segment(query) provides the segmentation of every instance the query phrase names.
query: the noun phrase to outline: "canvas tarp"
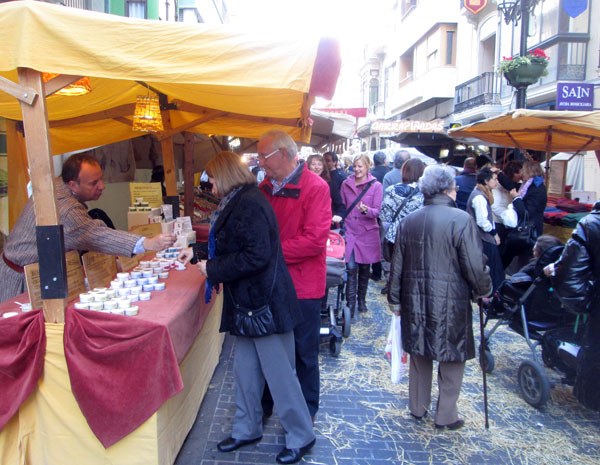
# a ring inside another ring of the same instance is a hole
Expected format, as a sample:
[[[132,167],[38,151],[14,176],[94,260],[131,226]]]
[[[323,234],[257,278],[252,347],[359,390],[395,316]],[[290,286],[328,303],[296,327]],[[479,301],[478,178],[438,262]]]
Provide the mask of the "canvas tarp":
[[[503,115],[449,130],[448,135],[454,139],[471,141],[475,139],[501,146],[549,152],[574,152],[590,150],[600,150],[600,111],[583,112],[565,111],[523,110],[513,110]]]
[[[274,37],[260,30],[242,31],[231,26],[175,23],[127,18],[26,0],[0,4],[0,76],[18,83],[17,67],[30,68],[39,71],[90,77],[92,93],[76,97],[53,95],[46,98],[52,151],[56,154],[105,144],[138,136],[130,127],[137,95],[155,94],[142,84],[168,97],[170,126],[176,128],[202,118],[207,120],[185,129],[190,132],[256,138],[269,129],[281,128],[298,140],[308,141],[310,108],[315,96],[332,97],[340,68],[339,46],[335,41],[306,36],[302,40]],[[22,120],[20,103],[12,96],[0,91],[0,116],[14,120]]]

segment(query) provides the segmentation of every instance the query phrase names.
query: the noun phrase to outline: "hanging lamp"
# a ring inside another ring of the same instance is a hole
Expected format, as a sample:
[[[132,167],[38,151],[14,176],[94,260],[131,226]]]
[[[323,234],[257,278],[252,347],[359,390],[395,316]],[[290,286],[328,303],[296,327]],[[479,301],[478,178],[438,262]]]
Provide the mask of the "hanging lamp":
[[[147,132],[158,132],[163,131],[163,126],[159,102],[159,98],[155,96],[146,95],[148,96],[137,96],[135,109],[133,119],[132,131]]]
[[[84,95],[91,92],[91,87],[89,77],[85,76],[80,79],[57,91],[54,93],[58,95],[71,96],[75,96]],[[61,74],[55,73],[49,73],[43,72],[42,75],[43,82],[47,82],[60,75]]]

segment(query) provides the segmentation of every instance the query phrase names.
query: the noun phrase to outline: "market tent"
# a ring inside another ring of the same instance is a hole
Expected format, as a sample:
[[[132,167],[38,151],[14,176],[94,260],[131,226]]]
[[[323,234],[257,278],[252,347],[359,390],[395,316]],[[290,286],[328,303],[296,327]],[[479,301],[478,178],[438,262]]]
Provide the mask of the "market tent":
[[[311,108],[312,130],[310,142],[307,144],[317,149],[328,144],[331,144],[340,139],[349,139],[353,138],[355,132],[356,120],[353,116],[345,114],[327,112]]]
[[[276,41],[261,31],[246,32],[227,26],[194,25],[134,19],[31,1],[19,1],[0,4],[0,76],[17,84],[19,68],[90,78],[92,93],[76,97],[52,95],[46,99],[52,154],[83,149],[139,136],[131,127],[136,96],[149,94],[163,94],[164,120],[169,119],[172,132],[190,132],[256,138],[269,129],[280,128],[297,140],[308,142],[310,138],[309,114],[315,96],[332,97],[340,67],[338,43],[308,36],[295,40],[278,37]],[[15,94],[0,93],[0,116],[14,120],[23,120],[23,115]],[[5,81],[0,89],[6,90],[10,84]]]
[[[548,152],[577,152],[591,150],[600,151],[600,111],[586,112],[560,111],[528,110],[512,110],[505,114],[482,121],[449,130],[448,135],[455,139],[462,140],[469,140],[476,139],[501,146]]]
[[[7,118],[7,139],[13,147],[26,145],[33,190],[34,204],[39,237],[40,276],[45,319],[54,322],[63,321],[66,290],[66,268],[64,260],[64,243],[54,194],[54,177],[50,155],[111,143],[141,135],[131,129],[137,95],[159,95],[164,129],[160,134],[168,200],[179,203],[175,184],[172,136],[182,131],[256,138],[269,129],[281,128],[297,140],[308,141],[310,137],[310,108],[316,96],[332,98],[341,64],[337,42],[304,36],[299,40],[269,38],[266,31],[241,32],[226,26],[192,25],[126,18],[27,0],[0,4],[0,116]],[[76,97],[53,94],[83,76],[90,77],[91,93]],[[59,73],[57,77],[46,83],[42,82],[42,72]],[[15,120],[23,122],[24,142],[17,134]],[[190,136],[186,149],[187,154],[193,153],[193,140]],[[9,146],[9,166],[13,157]]]

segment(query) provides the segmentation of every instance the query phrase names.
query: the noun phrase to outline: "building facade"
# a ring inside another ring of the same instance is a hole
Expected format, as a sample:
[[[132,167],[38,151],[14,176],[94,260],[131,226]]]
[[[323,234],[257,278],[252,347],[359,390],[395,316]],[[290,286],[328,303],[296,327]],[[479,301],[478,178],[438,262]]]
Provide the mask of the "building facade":
[[[366,48],[361,71],[361,95],[363,103],[369,110],[368,121],[359,128],[363,151],[387,148],[393,140],[404,142],[400,134],[373,132],[371,122],[378,120],[394,121],[407,120],[424,122],[441,121],[446,129],[454,124],[466,124],[494,116],[516,107],[515,91],[496,70],[502,58],[519,54],[522,19],[506,22],[499,7],[503,0],[488,0],[484,8],[474,15],[464,5],[465,0],[394,0],[389,3],[387,36],[383,43],[372,44]],[[573,2],[569,0],[521,0],[530,3],[527,50],[542,49],[550,58],[547,75],[527,88],[526,108],[557,109],[557,89],[560,82],[598,84],[600,30],[590,27],[600,21],[600,0]],[[450,142],[438,134],[421,134],[421,140],[444,150]],[[600,91],[596,91],[596,108],[600,106]],[[572,3],[577,3],[580,11],[573,12]],[[406,141],[420,143],[414,135]]]

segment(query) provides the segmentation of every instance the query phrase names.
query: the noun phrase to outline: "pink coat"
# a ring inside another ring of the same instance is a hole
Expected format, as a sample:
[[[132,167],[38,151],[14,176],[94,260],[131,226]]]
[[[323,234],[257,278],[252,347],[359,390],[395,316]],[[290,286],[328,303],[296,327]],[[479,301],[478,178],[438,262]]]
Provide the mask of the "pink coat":
[[[381,260],[381,246],[377,219],[382,201],[383,193],[382,185],[376,181],[368,190],[352,211],[348,215],[345,220],[346,232],[346,261],[347,263],[353,250],[356,263],[367,264],[375,263]],[[347,209],[362,191],[366,184],[375,178],[370,173],[365,180],[357,186],[354,175],[349,176],[341,185],[341,195]],[[362,214],[358,208],[361,201],[369,207],[366,215]]]

